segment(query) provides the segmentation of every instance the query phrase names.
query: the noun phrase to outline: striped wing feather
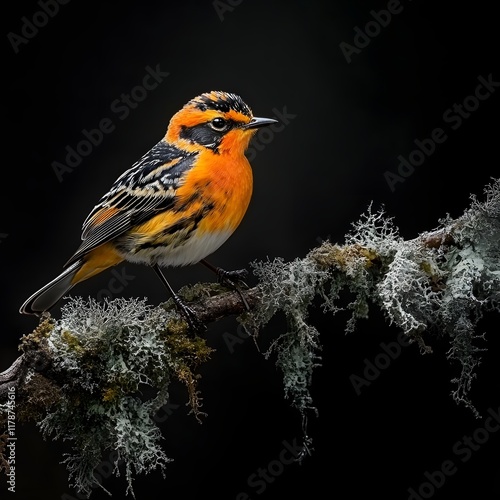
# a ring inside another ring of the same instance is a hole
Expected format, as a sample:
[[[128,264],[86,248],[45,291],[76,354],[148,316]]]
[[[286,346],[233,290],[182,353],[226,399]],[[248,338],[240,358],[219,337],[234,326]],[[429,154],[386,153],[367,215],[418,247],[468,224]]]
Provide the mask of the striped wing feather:
[[[82,244],[64,266],[70,265],[95,248],[123,234],[131,228],[149,219],[161,211],[169,210],[174,204],[178,187],[182,185],[185,175],[192,167],[196,158],[196,153],[188,153],[168,144],[163,139],[128,170],[120,176],[91,212],[85,221],[82,228]]]

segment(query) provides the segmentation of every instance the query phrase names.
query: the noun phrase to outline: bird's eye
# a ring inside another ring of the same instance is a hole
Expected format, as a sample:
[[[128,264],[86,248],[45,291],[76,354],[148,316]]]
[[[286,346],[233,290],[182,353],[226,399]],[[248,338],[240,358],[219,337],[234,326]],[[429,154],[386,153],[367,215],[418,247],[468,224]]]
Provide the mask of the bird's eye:
[[[228,123],[225,119],[218,117],[213,119],[210,123],[211,128],[217,131],[223,131],[227,129],[228,127]]]

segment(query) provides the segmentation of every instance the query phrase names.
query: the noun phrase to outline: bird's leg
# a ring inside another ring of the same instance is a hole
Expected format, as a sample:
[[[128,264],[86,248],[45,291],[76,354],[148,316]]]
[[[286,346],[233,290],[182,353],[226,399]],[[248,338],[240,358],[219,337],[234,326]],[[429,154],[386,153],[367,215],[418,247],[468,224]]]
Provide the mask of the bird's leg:
[[[206,330],[206,326],[200,321],[192,309],[187,306],[182,300],[175,292],[172,288],[158,265],[156,264],[151,266],[170,293],[178,310],[183,314],[191,329],[196,333],[202,333]]]
[[[248,288],[248,286],[243,280],[248,276],[248,271],[244,269],[229,271],[223,269],[215,266],[204,259],[199,261],[218,276],[218,282],[223,285],[227,286],[233,289],[238,292],[247,311],[251,310],[247,301],[242,293],[240,286],[243,286],[244,288]]]

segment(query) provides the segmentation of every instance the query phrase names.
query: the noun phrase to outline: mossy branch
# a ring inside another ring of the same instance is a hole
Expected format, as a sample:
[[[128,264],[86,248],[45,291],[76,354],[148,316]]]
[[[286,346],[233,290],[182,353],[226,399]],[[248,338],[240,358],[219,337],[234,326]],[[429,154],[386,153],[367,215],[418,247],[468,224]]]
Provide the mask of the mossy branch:
[[[306,422],[308,413],[315,408],[310,393],[314,368],[321,363],[320,333],[308,320],[310,306],[319,296],[325,315],[338,313],[341,293],[347,289],[353,298],[346,308],[352,312],[345,331],[352,333],[358,320],[367,318],[371,307],[380,307],[390,324],[401,330],[426,353],[431,352],[432,335],[448,336],[450,343],[447,358],[460,361],[461,371],[454,380],[453,398],[478,413],[468,396],[483,349],[476,343],[482,337],[474,330],[485,311],[500,311],[500,182],[497,178],[485,189],[482,203],[473,196],[470,207],[458,219],[444,218],[435,229],[408,241],[401,238],[392,219],[381,210],[374,212],[370,206],[341,244],[325,242],[302,258],[287,262],[281,259],[251,263],[257,286],[241,291],[250,307],[248,312],[240,295],[216,285],[200,284],[179,291],[202,322],[207,324],[232,315],[255,337],[278,311],[287,319],[287,331],[278,333],[264,356],[274,359],[283,374],[284,393]],[[16,418],[36,421],[44,435],[69,440],[74,444],[73,451],[65,459],[73,485],[81,492],[89,494],[95,482],[93,472],[107,449],[116,450],[115,474],[120,464],[125,464],[128,492],[132,492],[133,475],[164,468],[169,461],[159,443],[162,438],[153,416],[167,402],[169,385],[174,378],[186,384],[190,406],[196,418],[201,416],[201,399],[197,389],[198,367],[210,359],[211,349],[203,338],[193,337],[171,302],[152,307],[143,300],[122,299],[101,303],[76,297],[63,306],[60,320],[46,315],[34,331],[23,337],[20,346],[22,354],[0,377],[0,421],[9,411],[7,396],[11,387],[16,389]],[[309,453],[311,441],[304,424],[304,451]]]

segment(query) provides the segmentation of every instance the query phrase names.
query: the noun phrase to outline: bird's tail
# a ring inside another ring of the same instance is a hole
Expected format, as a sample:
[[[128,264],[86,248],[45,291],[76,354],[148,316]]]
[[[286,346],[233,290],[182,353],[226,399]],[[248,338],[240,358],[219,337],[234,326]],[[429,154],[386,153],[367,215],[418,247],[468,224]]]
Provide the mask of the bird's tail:
[[[20,313],[38,315],[52,308],[76,283],[74,280],[75,275],[81,268],[83,264],[83,259],[80,259],[67,268],[57,277],[49,283],[29,297],[20,308]]]

